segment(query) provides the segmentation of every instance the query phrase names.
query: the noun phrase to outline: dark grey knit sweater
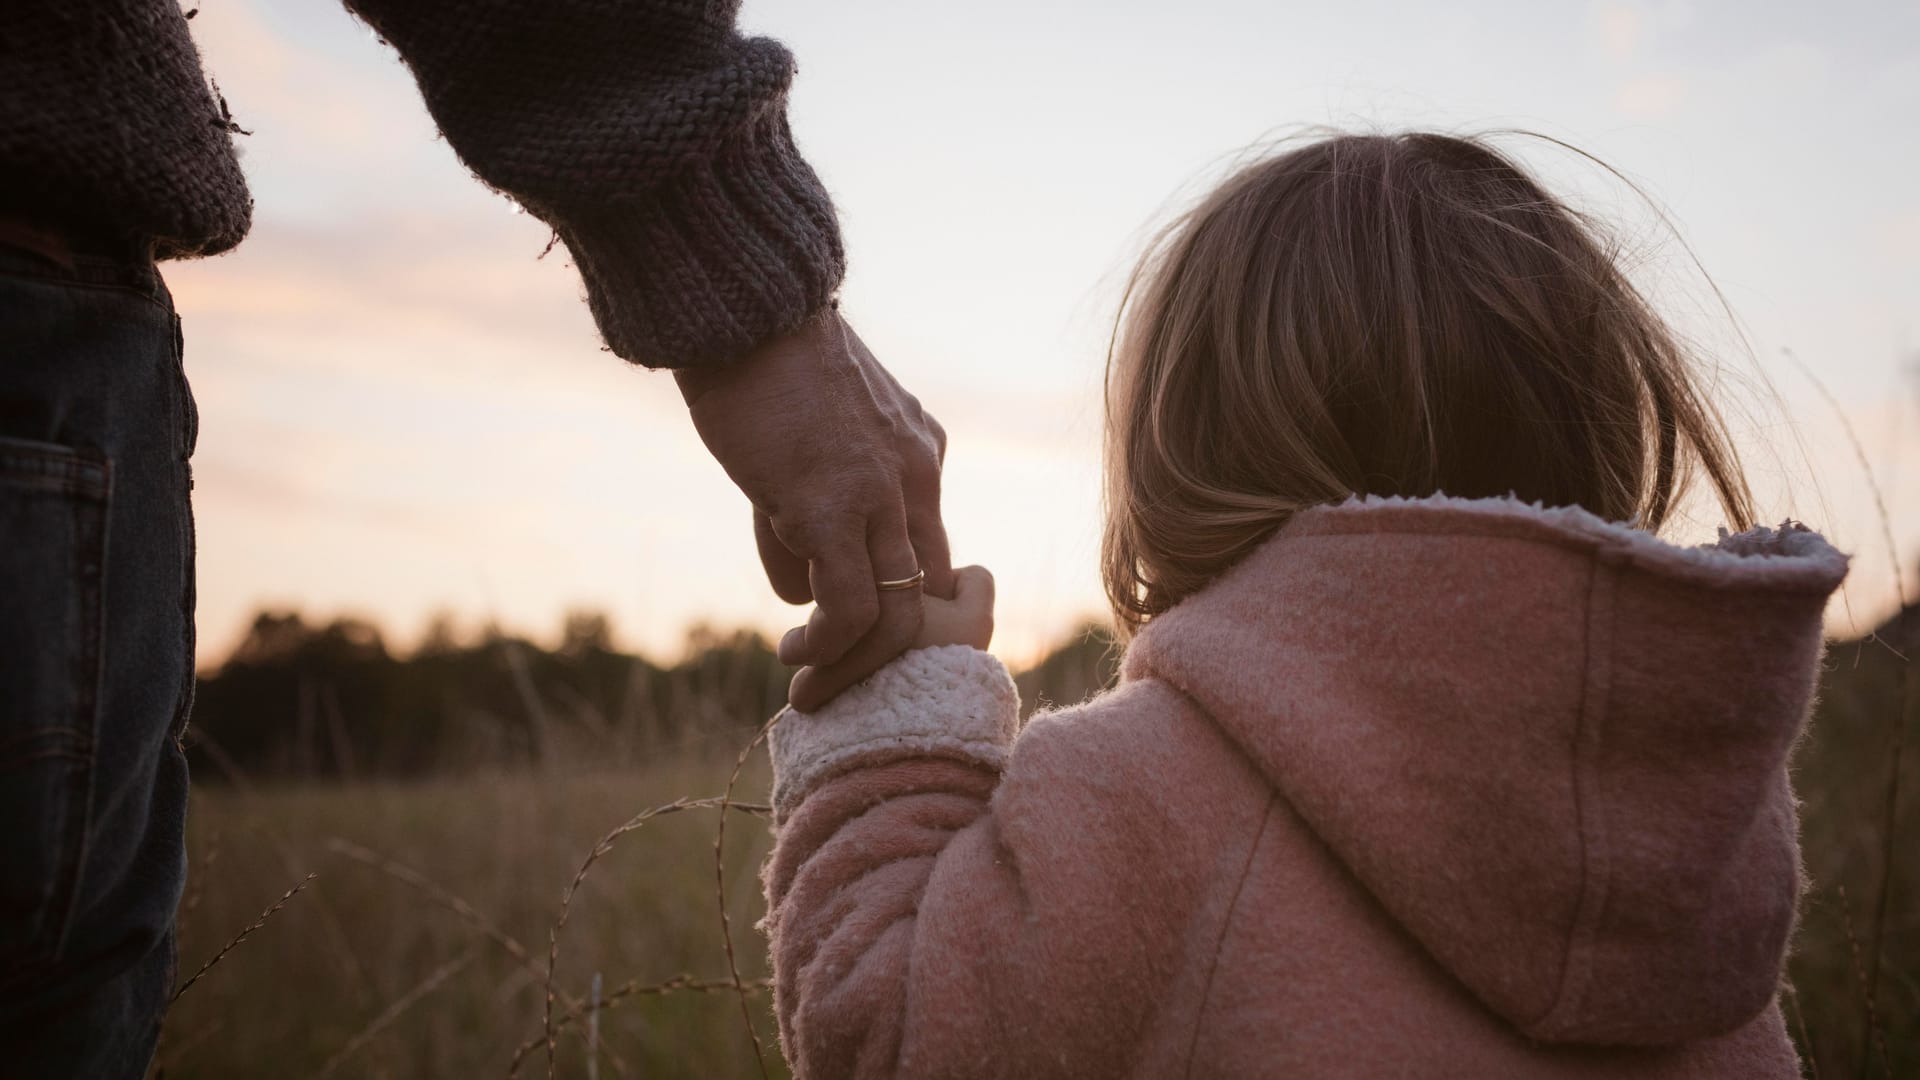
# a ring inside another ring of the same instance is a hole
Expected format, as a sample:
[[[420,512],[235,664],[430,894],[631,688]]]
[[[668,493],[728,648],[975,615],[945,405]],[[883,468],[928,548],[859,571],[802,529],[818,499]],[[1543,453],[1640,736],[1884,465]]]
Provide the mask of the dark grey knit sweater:
[[[515,198],[555,229],[574,256],[601,332],[615,353],[651,367],[722,364],[826,307],[843,274],[844,259],[831,203],[792,142],[784,111],[793,59],[779,43],[735,33],[736,0],[346,0],[410,65],[431,113],[462,160],[487,184]],[[52,224],[92,237],[150,242],[160,259],[228,251],[247,234],[252,204],[231,143],[230,124],[209,88],[177,0],[3,0],[0,4],[0,214]]]

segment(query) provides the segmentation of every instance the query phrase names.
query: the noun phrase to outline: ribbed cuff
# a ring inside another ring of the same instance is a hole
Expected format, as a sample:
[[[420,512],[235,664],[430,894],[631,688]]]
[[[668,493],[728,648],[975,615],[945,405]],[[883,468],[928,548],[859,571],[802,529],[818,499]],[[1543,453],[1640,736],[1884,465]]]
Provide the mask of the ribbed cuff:
[[[775,726],[769,738],[774,777],[773,803],[776,823],[782,822],[807,794],[834,776],[851,770],[914,757],[937,757],[979,764],[997,770],[1003,767],[1018,724],[1019,696],[1004,666],[988,653],[958,645],[921,649],[906,654],[813,714],[791,713]]]
[[[715,156],[691,163],[673,179],[641,196],[592,207],[541,208],[573,256],[585,283],[589,307],[609,348],[624,359],[654,368],[722,365],[797,327],[829,304],[843,277],[845,259],[830,198],[795,147],[783,112],[775,110]]]

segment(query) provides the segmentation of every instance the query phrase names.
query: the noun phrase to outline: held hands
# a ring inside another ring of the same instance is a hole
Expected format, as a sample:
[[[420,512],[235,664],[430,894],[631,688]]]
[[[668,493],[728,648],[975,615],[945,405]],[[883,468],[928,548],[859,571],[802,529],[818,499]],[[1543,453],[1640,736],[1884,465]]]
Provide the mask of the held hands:
[[[802,667],[789,688],[790,703],[802,712],[814,710],[910,647],[922,630],[922,589],[881,589],[878,582],[907,580],[923,570],[926,598],[953,596],[954,574],[938,503],[946,434],[884,369],[837,314],[828,312],[727,368],[676,370],[676,377],[699,436],[754,506],[756,538],[763,566],[776,593],[790,603],[817,603],[810,620],[787,633],[777,649],[781,662]]]

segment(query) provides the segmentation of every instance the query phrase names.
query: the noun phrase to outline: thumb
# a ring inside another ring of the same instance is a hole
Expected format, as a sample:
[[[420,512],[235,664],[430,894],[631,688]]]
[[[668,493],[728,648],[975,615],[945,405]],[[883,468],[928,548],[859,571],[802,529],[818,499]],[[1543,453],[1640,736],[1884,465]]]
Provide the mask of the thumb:
[[[925,620],[916,641],[916,648],[950,644],[966,644],[982,650],[989,648],[993,631],[994,582],[991,574],[982,567],[972,566],[955,571],[955,595],[951,601],[932,596],[924,597]]]
[[[964,610],[991,609],[994,603],[996,586],[992,573],[982,566],[975,565],[958,568],[954,571],[955,587],[952,602]]]

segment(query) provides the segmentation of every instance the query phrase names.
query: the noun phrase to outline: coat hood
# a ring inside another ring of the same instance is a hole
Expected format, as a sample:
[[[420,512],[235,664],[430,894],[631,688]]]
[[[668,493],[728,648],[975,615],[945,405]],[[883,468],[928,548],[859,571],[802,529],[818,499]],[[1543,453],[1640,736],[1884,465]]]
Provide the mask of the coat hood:
[[[1754,1018],[1775,995],[1801,883],[1794,803],[1784,767],[1811,707],[1823,645],[1822,608],[1846,574],[1846,557],[1799,524],[1758,529],[1684,549],[1576,508],[1547,509],[1509,499],[1363,499],[1303,512],[1216,583],[1148,624],[1125,657],[1124,678],[1158,677],[1183,691],[1213,718],[1384,910],[1481,1001],[1528,1037],[1554,1043],[1657,1045],[1723,1034]]]

